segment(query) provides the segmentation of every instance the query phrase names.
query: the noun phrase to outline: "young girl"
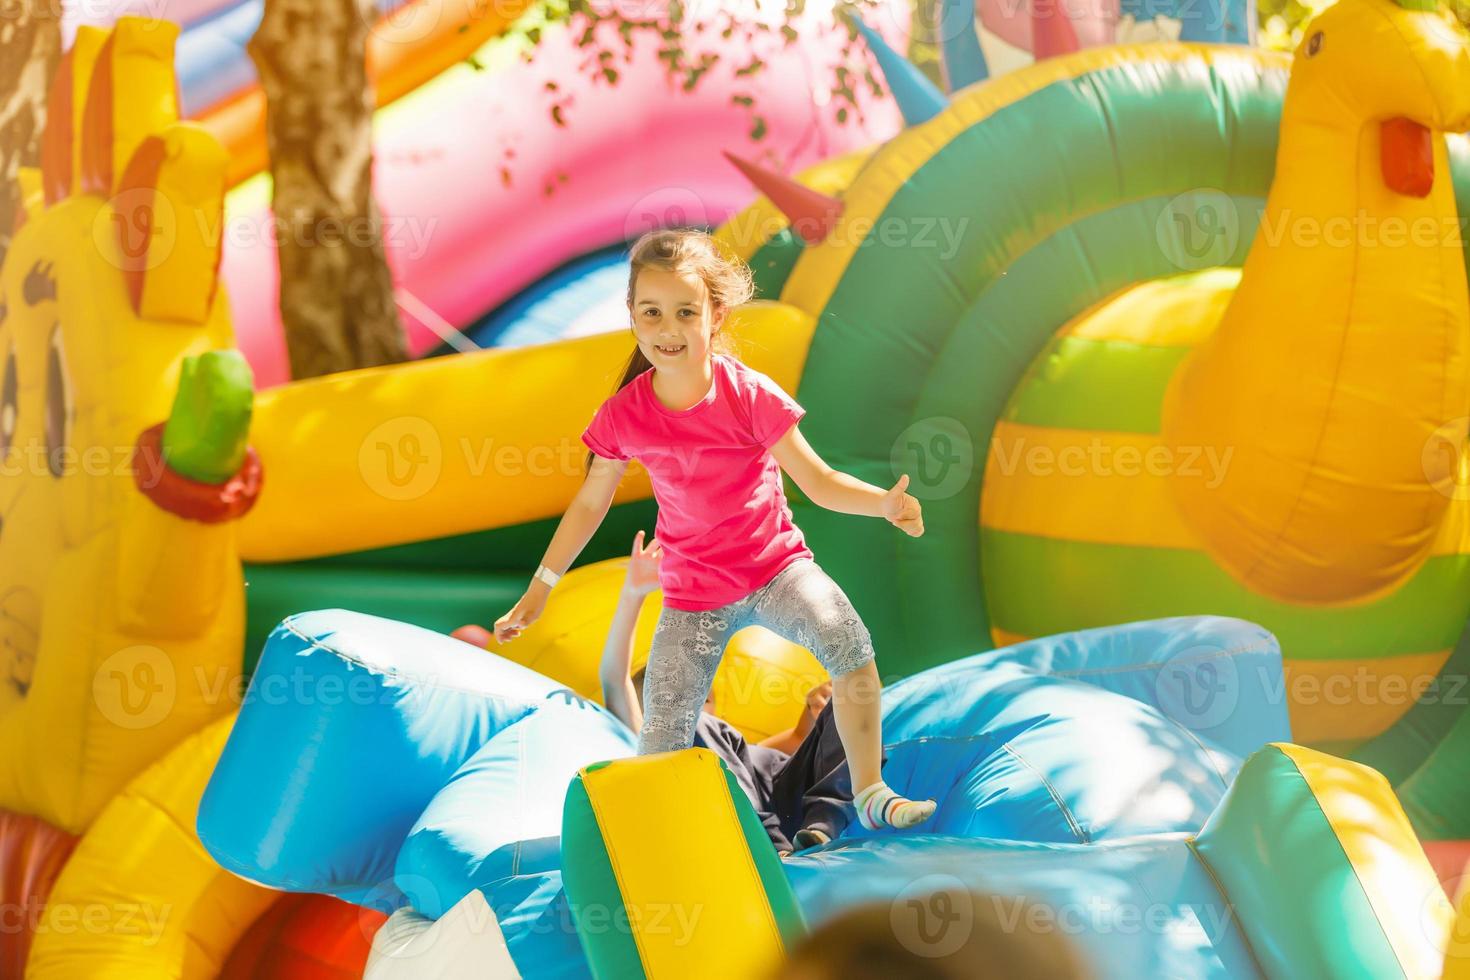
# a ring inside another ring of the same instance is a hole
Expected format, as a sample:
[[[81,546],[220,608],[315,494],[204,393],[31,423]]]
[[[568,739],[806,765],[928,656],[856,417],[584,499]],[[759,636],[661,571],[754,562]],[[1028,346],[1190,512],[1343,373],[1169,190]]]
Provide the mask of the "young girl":
[[[920,503],[905,492],[907,474],[886,491],[828,467],[801,435],[796,424],[806,411],[768,377],[736,360],[722,330],[728,311],[752,298],[750,269],[726,258],[710,236],[690,229],[647,232],[632,247],[627,301],[636,345],[616,392],[600,406],[581,438],[590,451],[587,479],[564,515],[524,596],[495,623],[496,642],[510,642],[541,615],[550,589],[580,553],[605,516],[630,458],[647,469],[659,509],[655,535],[663,548],[660,581],[664,598],[646,672],[639,754],[687,749],[693,743],[695,723],[730,635],[754,623],[812,651],[833,678],[833,713],[851,768],[858,818],[866,828],[913,826],[933,813],[934,802],[904,800],[883,783],[879,683],[870,634],[840,587],[815,562],[784,498],[780,473],[783,468],[812,501],[837,512],[884,518],[913,537],[923,533]]]
[[[720,717],[711,698],[703,704],[696,724],[694,742],[719,756],[747,796],[779,855],[828,843],[849,824],[854,805],[850,772],[830,706],[830,682],[809,690],[796,727],[756,743],[748,743],[739,731]],[[622,589],[608,631],[599,670],[604,706],[634,731],[641,731],[644,670],[632,671],[636,623],[647,595],[660,588],[662,545],[656,539],[645,548],[643,530],[636,533]]]

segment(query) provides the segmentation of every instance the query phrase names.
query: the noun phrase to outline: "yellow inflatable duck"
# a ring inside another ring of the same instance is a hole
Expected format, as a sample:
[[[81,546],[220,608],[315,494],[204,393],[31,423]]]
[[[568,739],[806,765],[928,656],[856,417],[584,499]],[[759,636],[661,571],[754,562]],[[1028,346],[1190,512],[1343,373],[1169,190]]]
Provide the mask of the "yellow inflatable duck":
[[[7,468],[0,475],[0,762],[0,805],[79,835],[130,780],[184,739],[235,708],[241,658],[244,595],[234,527],[261,487],[261,465],[245,441],[253,400],[249,368],[235,350],[224,297],[217,286],[226,156],[213,136],[179,119],[172,61],[177,25],[129,17],[110,32],[84,27],[56,76],[40,175],[30,174],[26,217],[0,274],[0,442]]]
[[[1447,426],[1462,446],[1470,407],[1470,302],[1445,134],[1470,129],[1470,43],[1449,12],[1376,1],[1337,4],[1314,21],[1298,49],[1286,95],[1276,173],[1262,223],[1222,321],[1174,376],[1163,409],[1163,441],[1178,453],[1194,446],[1231,456],[1216,487],[1203,480],[1175,480],[1179,508],[1214,557],[1245,585],[1273,597],[1300,602],[1359,602],[1391,591],[1421,567],[1451,504],[1457,455],[1436,451],[1437,434]]]
[[[197,801],[229,730],[240,692],[245,592],[234,530],[262,488],[262,465],[246,442],[253,402],[251,371],[237,351],[218,278],[227,159],[215,138],[179,119],[172,58],[178,26],[125,16],[111,32],[82,26],[53,83],[40,170],[22,172],[25,212],[0,277],[0,637],[0,810],[10,811],[13,833],[30,836],[61,871],[47,890],[25,895],[26,921],[3,938],[0,963],[25,963],[25,977],[209,977],[217,975],[235,941],[274,894],[219,870],[192,830]],[[26,831],[43,824],[66,832],[62,838]]]
[[[1214,613],[1246,617],[1271,628],[1282,641],[1295,738],[1346,752],[1392,727],[1443,668],[1470,612],[1470,498],[1465,436],[1470,409],[1470,300],[1448,141],[1470,125],[1470,38],[1454,18],[1434,5],[1390,0],[1344,0],[1315,17],[1295,54],[1283,104],[1274,178],[1243,268],[1210,267],[1130,286],[1064,324],[1011,395],[991,442],[981,507],[981,528],[1011,541],[1048,543],[1046,595],[1054,630],[1160,615]],[[1077,409],[1062,407],[1044,424],[1018,424],[1026,409],[1097,365],[1104,357],[1113,398],[1139,408],[1129,426],[1100,424]],[[1014,599],[989,595],[997,643],[1020,640]],[[1081,472],[1013,465],[1021,448],[1092,462]],[[1018,571],[991,554],[986,577],[1000,582]],[[1212,214],[1240,206],[1219,195]]]

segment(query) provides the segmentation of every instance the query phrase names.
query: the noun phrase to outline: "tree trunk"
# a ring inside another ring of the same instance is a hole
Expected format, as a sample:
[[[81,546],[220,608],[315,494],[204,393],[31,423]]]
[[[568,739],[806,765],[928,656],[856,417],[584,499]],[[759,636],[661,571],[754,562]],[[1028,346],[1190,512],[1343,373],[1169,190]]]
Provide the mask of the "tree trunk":
[[[21,203],[17,174],[20,166],[39,166],[41,137],[45,126],[47,93],[61,54],[60,0],[25,0],[0,15],[0,265],[9,247]]]
[[[375,100],[365,70],[366,35],[377,17],[373,0],[266,0],[261,24],[247,48],[258,69],[267,102],[267,139],[274,190],[273,204],[280,273],[280,303],[293,379],[408,359],[382,242],[382,219],[371,190],[371,121]]]

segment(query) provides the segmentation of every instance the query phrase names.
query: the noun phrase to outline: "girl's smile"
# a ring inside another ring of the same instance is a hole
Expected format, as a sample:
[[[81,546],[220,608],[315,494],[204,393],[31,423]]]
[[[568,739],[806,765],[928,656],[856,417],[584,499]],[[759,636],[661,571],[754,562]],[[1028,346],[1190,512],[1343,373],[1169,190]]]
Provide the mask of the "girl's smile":
[[[635,299],[629,305],[634,334],[640,349],[656,374],[656,394],[667,408],[679,410],[699,402],[709,390],[713,379],[710,363],[714,338],[724,320],[724,310],[712,309],[707,286],[699,276],[651,268],[640,271],[636,281]]]

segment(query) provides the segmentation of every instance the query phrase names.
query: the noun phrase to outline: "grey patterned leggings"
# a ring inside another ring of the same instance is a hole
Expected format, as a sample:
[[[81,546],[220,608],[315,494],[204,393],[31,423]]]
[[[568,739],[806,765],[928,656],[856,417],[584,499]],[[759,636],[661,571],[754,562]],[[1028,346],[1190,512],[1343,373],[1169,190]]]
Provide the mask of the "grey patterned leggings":
[[[811,651],[833,677],[861,668],[875,657],[870,634],[844,592],[813,559],[802,557],[785,568],[767,584],[742,598],[711,610],[693,611],[664,608],[655,628],[644,683],[643,701],[644,719],[638,742],[639,755],[690,748],[697,720],[730,636],[749,625],[759,625]]]

